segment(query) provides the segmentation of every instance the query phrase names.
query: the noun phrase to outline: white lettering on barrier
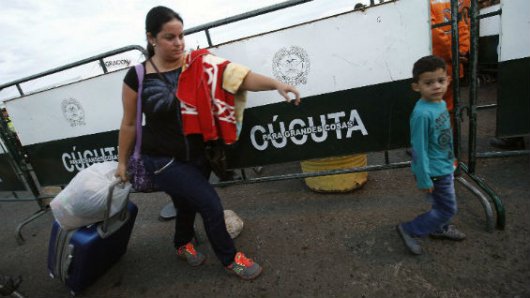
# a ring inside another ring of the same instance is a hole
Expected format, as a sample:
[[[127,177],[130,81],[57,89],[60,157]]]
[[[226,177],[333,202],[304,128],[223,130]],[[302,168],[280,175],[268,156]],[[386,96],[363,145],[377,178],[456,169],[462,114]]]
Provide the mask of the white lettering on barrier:
[[[313,117],[307,117],[307,123],[302,119],[294,119],[289,123],[287,131],[283,121],[278,122],[279,126],[279,131],[275,131],[274,124],[278,120],[278,115],[273,116],[272,123],[267,124],[268,132],[265,127],[258,125],[252,127],[250,133],[250,139],[254,148],[260,151],[266,150],[271,142],[275,148],[284,148],[289,140],[296,145],[303,145],[307,142],[309,134],[314,142],[319,143],[324,142],[328,137],[328,132],[335,131],[337,140],[343,139],[343,134],[342,130],[346,130],[346,138],[352,138],[353,132],[358,131],[364,136],[369,134],[357,110],[352,109],[348,121],[344,119],[346,115],[345,111],[331,113],[320,115],[320,125],[315,125]],[[328,119],[334,122],[329,125],[327,122]]]
[[[117,153],[118,149],[113,147],[99,148],[94,149],[90,150],[80,151],[76,151],[76,146],[74,146],[71,153],[62,153],[62,161],[65,169],[69,172],[79,171],[83,169],[88,167],[93,164],[108,161],[117,160],[118,158]]]

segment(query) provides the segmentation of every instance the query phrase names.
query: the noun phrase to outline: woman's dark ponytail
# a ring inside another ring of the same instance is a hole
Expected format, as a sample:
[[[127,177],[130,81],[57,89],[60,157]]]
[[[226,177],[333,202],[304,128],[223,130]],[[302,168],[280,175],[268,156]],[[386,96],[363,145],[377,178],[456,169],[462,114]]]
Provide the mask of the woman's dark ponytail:
[[[148,56],[147,57],[148,59],[154,56],[154,48],[148,41],[146,48],[147,48],[147,52]]]

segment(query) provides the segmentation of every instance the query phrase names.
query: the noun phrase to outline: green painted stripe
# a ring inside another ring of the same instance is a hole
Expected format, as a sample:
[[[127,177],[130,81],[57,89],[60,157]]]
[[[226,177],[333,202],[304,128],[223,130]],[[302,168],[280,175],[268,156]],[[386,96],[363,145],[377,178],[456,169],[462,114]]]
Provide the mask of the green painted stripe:
[[[409,146],[409,116],[419,95],[413,92],[410,87],[411,80],[398,81],[324,94],[303,99],[299,107],[285,103],[279,103],[252,108],[245,110],[243,128],[239,141],[229,152],[229,165],[238,168],[332,156],[355,153],[379,151]],[[329,129],[325,138],[319,127]],[[335,122],[339,122],[341,128],[336,130]],[[360,129],[361,123],[366,130],[366,134]]]
[[[0,154],[0,191],[22,191],[26,190],[26,189],[23,183],[16,174],[9,161],[10,157],[6,154]]]
[[[30,161],[34,169],[40,184],[44,186],[55,185],[65,185],[81,170],[97,162],[112,160],[117,160],[117,154],[118,130],[108,132],[49,142],[31,145],[25,147],[30,157]]]
[[[496,66],[498,62],[498,55],[497,51],[499,43],[499,35],[493,35],[491,36],[479,37],[479,42],[478,63],[482,65],[487,65]]]
[[[501,137],[505,137],[526,135],[530,133],[530,57],[501,62],[499,64],[498,89],[497,128],[497,135]]]

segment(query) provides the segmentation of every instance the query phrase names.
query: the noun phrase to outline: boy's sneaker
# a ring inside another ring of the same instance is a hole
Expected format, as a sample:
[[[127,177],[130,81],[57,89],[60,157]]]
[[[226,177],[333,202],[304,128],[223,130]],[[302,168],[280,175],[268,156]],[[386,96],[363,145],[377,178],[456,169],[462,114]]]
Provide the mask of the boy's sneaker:
[[[416,239],[415,239],[406,232],[403,228],[401,224],[398,224],[396,227],[398,233],[402,239],[405,245],[411,253],[417,255],[421,255],[423,252],[422,248]]]
[[[431,238],[448,239],[458,241],[464,240],[466,237],[466,235],[455,227],[454,225],[450,225],[445,229],[440,232],[435,232],[430,234]]]
[[[203,264],[206,259],[205,255],[201,253],[196,251],[193,244],[191,242],[179,247],[177,250],[177,256],[182,259],[186,261],[190,265],[194,267]]]
[[[227,271],[236,275],[242,279],[247,280],[252,280],[256,278],[260,275],[262,271],[262,267],[248,258],[241,252],[237,252],[234,258],[234,260],[230,265],[225,267]]]

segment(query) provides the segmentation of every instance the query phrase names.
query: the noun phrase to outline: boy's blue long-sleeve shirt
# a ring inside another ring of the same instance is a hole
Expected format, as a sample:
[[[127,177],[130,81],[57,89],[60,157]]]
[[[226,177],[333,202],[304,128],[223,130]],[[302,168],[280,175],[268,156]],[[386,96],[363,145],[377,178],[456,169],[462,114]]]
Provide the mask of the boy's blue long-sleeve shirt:
[[[433,187],[431,177],[443,176],[450,174],[454,171],[453,164],[454,160],[452,132],[449,114],[447,110],[445,101],[435,102],[431,102],[420,98],[416,104],[410,118],[411,139],[412,151],[412,170],[416,178],[417,186],[420,189],[428,189]]]

